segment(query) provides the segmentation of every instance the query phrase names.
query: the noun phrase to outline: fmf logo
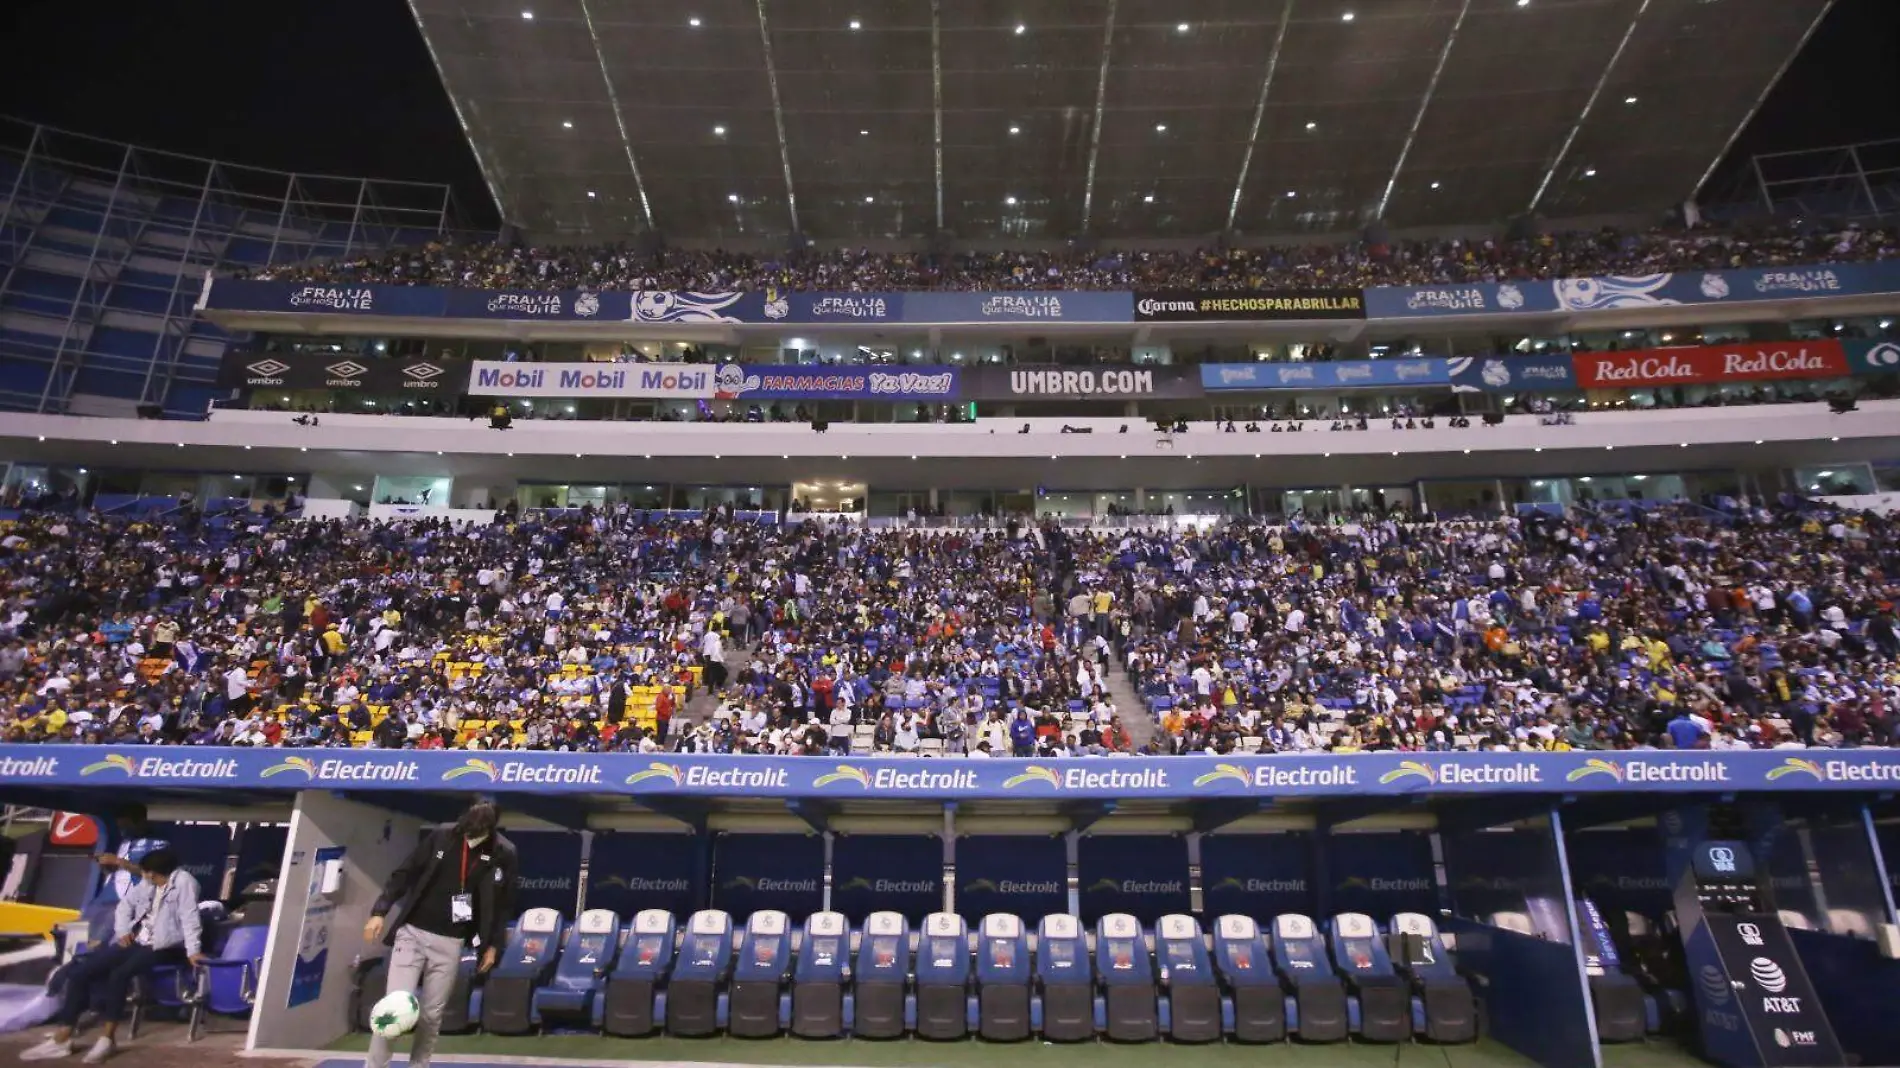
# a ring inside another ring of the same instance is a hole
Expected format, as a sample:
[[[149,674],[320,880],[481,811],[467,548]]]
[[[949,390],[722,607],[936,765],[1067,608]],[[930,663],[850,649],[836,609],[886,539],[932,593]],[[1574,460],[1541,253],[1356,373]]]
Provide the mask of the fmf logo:
[[[630,774],[625,780],[625,785],[636,785],[644,782],[657,781],[668,783],[676,787],[683,785],[684,775],[677,765],[653,761],[646,769]]]

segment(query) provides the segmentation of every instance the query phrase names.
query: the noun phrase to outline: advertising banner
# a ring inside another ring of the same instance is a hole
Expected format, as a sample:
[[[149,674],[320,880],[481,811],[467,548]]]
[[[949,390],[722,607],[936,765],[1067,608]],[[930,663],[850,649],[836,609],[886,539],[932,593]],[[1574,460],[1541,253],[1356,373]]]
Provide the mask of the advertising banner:
[[[1379,919],[1405,910],[1433,914],[1440,908],[1428,835],[1414,831],[1334,834],[1327,841],[1331,883],[1330,912],[1362,912]]]
[[[794,923],[802,922],[810,913],[821,910],[823,899],[824,840],[816,834],[752,834],[722,833],[715,839],[712,906],[730,912],[739,925],[756,910],[777,909],[786,912]]]
[[[755,399],[856,399],[904,402],[942,402],[958,399],[961,371],[955,368],[855,367],[825,368],[778,365],[763,366],[618,363],[516,363],[475,360],[468,371],[468,391],[479,396],[505,398],[566,398],[585,397],[724,400]]]
[[[1545,356],[1456,357],[1448,361],[1449,375],[1454,392],[1493,392],[1504,393],[1530,391],[1559,392],[1573,390],[1577,387],[1572,356],[1566,354]]]
[[[377,284],[312,284],[207,277],[196,309],[332,315],[370,315],[382,317],[440,318],[445,315],[451,289]]]
[[[1239,321],[1356,320],[1367,317],[1363,292],[1357,289],[1316,288],[1312,289],[1279,289],[1263,292],[1199,291],[1148,292],[1134,294],[1134,316],[1137,321],[1203,322]]]
[[[1449,385],[1451,381],[1450,361],[1434,357],[1360,361],[1232,364],[1211,364],[1201,366],[1202,385],[1209,392],[1247,390],[1312,390],[1381,387],[1433,387]]]
[[[1377,287],[1366,290],[1367,314],[1374,319],[1513,313],[1572,313],[1684,305],[1737,303],[1900,292],[1900,260],[1870,263],[1748,269],[1420,287]]]
[[[1900,342],[1890,341],[1848,341],[1843,343],[1851,371],[1857,375],[1889,375],[1900,374]]]
[[[919,835],[860,835],[834,834],[831,908],[858,923],[875,910],[901,911],[915,927],[925,916],[943,908],[943,846],[940,837]]]
[[[20,792],[49,787],[135,792],[236,787],[263,792],[315,789],[369,789],[394,792],[469,791],[691,797],[976,799],[1081,801],[1085,800],[1409,796],[1757,793],[1874,792],[1900,787],[1900,749],[1870,747],[1791,754],[1780,751],[1699,751],[1409,754],[1381,753],[1058,760],[935,761],[667,754],[600,754],[521,751],[303,750],[197,747],[185,750],[144,747],[0,745],[0,777]]]
[[[1190,912],[1187,839],[1179,835],[1083,835],[1078,842],[1077,869],[1083,922],[1091,924],[1107,913],[1127,912],[1148,925],[1166,914]]]
[[[1090,323],[1128,323],[1133,321],[1134,294],[1126,292],[1077,292],[1049,291],[999,292],[956,292],[923,291],[904,294],[903,320],[910,324],[1027,323],[1071,322]]]
[[[631,918],[643,909],[658,908],[683,918],[700,908],[705,896],[699,884],[703,842],[685,834],[652,834],[621,832],[596,832],[589,860],[587,908],[610,908],[623,917]]]
[[[957,843],[957,877],[956,902],[959,913],[973,925],[990,912],[1017,914],[1032,926],[1040,916],[1068,912],[1065,843],[1061,837],[1049,835],[961,836]]]
[[[1707,912],[1701,917],[1731,987],[1733,1011],[1744,1021],[1764,1064],[1775,1066],[1837,1065],[1844,1062],[1836,1037],[1787,931],[1775,915]],[[1705,994],[1711,1003],[1718,1000],[1712,988]]]
[[[540,907],[552,908],[566,915],[573,915],[578,897],[577,884],[581,855],[581,838],[578,832],[552,831],[509,832],[508,837],[517,847],[519,861],[516,906],[519,911]]]
[[[765,321],[792,324],[871,324],[904,322],[905,293],[807,293],[769,289],[764,292],[761,313]]]
[[[630,294],[624,292],[564,291],[463,290],[447,290],[446,317],[458,319],[496,319],[538,321],[620,321],[630,318]]]
[[[1315,908],[1310,882],[1312,837],[1304,831],[1279,834],[1204,834],[1201,844],[1202,887],[1205,914],[1212,917],[1230,913],[1268,918],[1285,912],[1311,914]]]
[[[1753,342],[1618,352],[1572,354],[1578,386],[1582,388],[1620,388],[1795,379],[1841,377],[1849,373],[1845,352],[1836,340],[1813,341]]]
[[[227,351],[220,365],[218,381],[219,388],[261,391],[333,390],[380,396],[459,397],[469,376],[470,361],[435,357],[385,358],[264,353]]]
[[[1009,367],[987,366],[961,370],[962,399],[999,401],[1025,399],[1080,400],[1194,399],[1204,395],[1198,369],[1185,367],[1072,367],[1048,365],[1032,365]]]
[[[333,898],[322,893],[322,873],[331,862],[342,862],[346,852],[345,846],[332,846],[316,849],[313,853],[299,940],[287,997],[287,1009],[319,1000],[327,967],[327,956],[332,938],[332,923],[337,906]]]

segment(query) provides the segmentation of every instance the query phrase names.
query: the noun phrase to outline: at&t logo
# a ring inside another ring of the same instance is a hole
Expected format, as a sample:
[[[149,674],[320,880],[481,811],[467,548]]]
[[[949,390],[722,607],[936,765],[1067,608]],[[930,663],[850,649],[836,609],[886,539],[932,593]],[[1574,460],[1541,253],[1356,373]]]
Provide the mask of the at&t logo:
[[[1785,990],[1788,984],[1787,978],[1782,968],[1774,960],[1764,957],[1756,957],[1750,963],[1750,974],[1758,986],[1770,993],[1779,993]]]

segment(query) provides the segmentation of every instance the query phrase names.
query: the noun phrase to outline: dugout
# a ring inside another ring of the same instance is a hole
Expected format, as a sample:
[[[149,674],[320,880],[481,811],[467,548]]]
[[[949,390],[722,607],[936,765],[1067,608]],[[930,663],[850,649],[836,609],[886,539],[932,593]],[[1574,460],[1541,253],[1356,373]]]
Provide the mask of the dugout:
[[[858,760],[377,751],[180,750],[0,747],[0,801],[101,816],[126,799],[143,801],[157,818],[190,827],[230,880],[276,861],[279,885],[246,1045],[251,1049],[326,1050],[346,1033],[356,938],[381,883],[427,825],[451,819],[472,794],[492,795],[504,808],[503,830],[523,852],[520,908],[612,909],[625,925],[645,909],[685,919],[701,908],[723,910],[740,926],[756,911],[782,911],[796,928],[815,912],[836,911],[858,925],[874,911],[898,911],[915,927],[932,912],[1019,915],[1030,930],[1046,915],[1130,916],[1149,929],[1164,915],[1192,915],[1209,932],[1223,915],[1246,915],[1267,929],[1278,915],[1370,916],[1385,938],[1401,913],[1432,917],[1462,972],[1474,980],[1483,1034],[1551,1068],[1603,1064],[1579,910],[1585,898],[1602,910],[1667,914],[1694,845],[1740,835],[1760,857],[1802,963],[1848,1054],[1871,1064],[1900,1061],[1891,1013],[1867,1012],[1869,991],[1899,989],[1891,867],[1900,815],[1888,791],[1900,778],[1900,753],[1869,749],[1812,760],[1779,753],[1471,754],[1139,759],[1089,762]],[[42,873],[74,862],[50,846],[36,854]],[[1693,1030],[1703,1015],[1690,981],[1684,1015]],[[341,859],[340,881],[326,893],[322,865]]]

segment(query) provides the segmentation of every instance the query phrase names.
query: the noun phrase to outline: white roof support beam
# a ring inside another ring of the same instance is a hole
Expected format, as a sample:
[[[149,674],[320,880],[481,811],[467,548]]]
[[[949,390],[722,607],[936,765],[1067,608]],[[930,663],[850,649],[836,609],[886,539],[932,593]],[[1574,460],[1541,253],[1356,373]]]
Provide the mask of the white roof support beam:
[[[772,104],[776,135],[786,193],[789,221],[792,233],[799,233],[798,212],[781,99],[765,0],[756,0],[756,6],[762,49]]]
[[[1382,220],[1403,168],[1413,146],[1448,62],[1449,57],[1471,7],[1471,0],[1464,0],[1448,34],[1391,174],[1375,209],[1374,218]]]
[[[588,0],[578,0],[606,91],[617,130],[633,181],[647,228],[652,231],[655,227],[654,215],[627,129],[623,109],[613,83]]]
[[[1112,53],[1118,10],[1118,0],[1108,0],[1097,86],[1096,101],[1092,125],[1080,224],[1081,231],[1086,232],[1091,224],[1093,188],[1096,174],[1106,100],[1107,83],[1111,69]]]
[[[1247,143],[1242,158],[1225,225],[1227,231],[1235,228],[1238,212],[1267,104],[1296,0],[1286,0],[1257,98]]]

